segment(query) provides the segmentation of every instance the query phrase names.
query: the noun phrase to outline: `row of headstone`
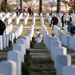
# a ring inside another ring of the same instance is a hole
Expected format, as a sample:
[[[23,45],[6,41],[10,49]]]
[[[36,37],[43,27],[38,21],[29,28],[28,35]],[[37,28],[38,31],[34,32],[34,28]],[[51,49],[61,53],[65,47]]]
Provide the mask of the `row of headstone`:
[[[55,65],[58,67],[56,67],[57,69],[56,68],[57,75],[74,75],[75,73],[74,69],[75,71],[75,65],[72,65],[71,62],[71,56],[69,55],[59,55],[57,58]],[[57,33],[61,35],[60,36],[64,39],[61,39],[61,42],[63,40],[63,42],[66,46],[68,43],[68,48],[74,49],[74,43],[75,41],[74,40],[75,38],[70,36],[65,37],[67,36],[63,34],[62,35],[62,31],[60,34],[60,30],[58,31],[59,33]],[[66,40],[67,38],[67,42]]]
[[[46,14],[46,18],[48,21],[50,25],[51,22],[51,16],[50,18],[49,13]]]
[[[68,46],[66,47],[74,50],[75,50],[74,43],[75,45],[75,37],[64,34],[57,26],[54,26],[54,31],[58,37],[61,41],[64,46]]]
[[[30,28],[27,35],[28,36],[30,37],[30,41],[32,41],[32,38],[34,34],[34,29],[35,21],[36,13],[33,13],[32,24],[30,27]]]
[[[68,13],[64,14],[64,21],[67,22],[65,21],[70,21],[70,16],[72,18],[72,22],[74,26],[75,24],[75,14],[73,13],[69,14]],[[61,13],[60,12],[61,16],[61,18],[63,14]],[[59,15],[59,21],[61,19]],[[59,24],[60,26],[62,25],[60,24]],[[66,25],[67,25],[67,24],[66,23]]]
[[[56,69],[56,75],[75,75],[75,66],[73,65],[71,65],[71,56],[69,55],[67,55],[67,51],[66,48],[61,46],[61,43],[58,38],[54,37],[52,37],[48,34],[47,33],[44,37],[44,42],[48,50],[50,51],[52,60],[54,61],[54,65]],[[46,31],[45,29],[47,29],[43,27],[45,26],[42,27],[43,31],[45,30]],[[44,31],[43,34],[44,36]],[[59,33],[58,34],[59,36]]]
[[[58,25],[62,27],[61,19],[58,17],[57,16],[58,20]]]
[[[5,61],[0,62],[0,75],[2,74],[7,75],[22,75],[21,71],[21,67],[22,67],[21,63],[24,62],[24,56],[26,53],[26,49],[29,49],[30,47],[30,36],[23,36],[15,42],[17,43],[13,45],[13,49],[12,50],[8,52],[7,60]],[[20,27],[20,29],[22,25],[23,26],[22,24]],[[19,31],[20,31],[20,30],[19,29]]]
[[[54,64],[56,69],[56,73],[57,73],[57,75],[63,75],[62,71],[63,72],[63,68],[66,65],[66,66],[69,65],[67,63],[71,62],[71,59],[69,59],[70,56],[68,57],[68,55],[66,55],[67,53],[66,49],[64,47],[61,47],[61,44],[60,41],[56,38],[50,36],[50,35],[47,34],[47,35],[44,36],[44,42],[48,50],[50,51],[52,59],[54,61]],[[60,58],[60,60],[57,59]],[[68,61],[68,59],[70,60]],[[60,61],[60,60],[62,60]]]
[[[4,47],[5,48],[9,46],[9,42],[12,36],[12,34],[8,34],[6,35],[0,36],[0,48],[2,51]]]
[[[3,34],[4,35],[9,34],[12,30],[12,24],[11,24],[7,26]]]
[[[44,36],[44,42],[47,48],[48,48],[48,50],[52,50],[50,51],[53,54],[54,52],[53,52],[53,48],[58,47],[58,46],[61,47],[61,44],[60,41],[56,37],[52,37],[49,34],[47,30],[47,29],[44,24],[41,23],[42,24],[42,31]],[[55,45],[52,47],[53,44]],[[52,44],[52,43],[54,43]],[[56,46],[54,47],[54,46]],[[43,19],[42,19],[43,20]],[[42,22],[42,21],[41,22]],[[54,42],[53,42],[54,41]],[[55,57],[56,57],[56,56]]]
[[[65,13],[66,14],[63,13],[59,13],[57,16],[57,18],[58,16],[60,20],[61,18],[63,15],[63,14],[64,14],[64,20],[65,21],[69,21],[70,19],[70,15],[67,13]]]
[[[16,13],[14,11],[11,16],[13,20],[16,16]]]
[[[16,17],[16,13],[15,12],[11,13],[6,13],[2,12],[1,14],[0,12],[0,17],[3,22],[4,22],[6,18],[6,23],[9,24],[13,21],[12,20]]]
[[[48,34],[48,32],[45,25],[44,26],[44,22],[42,14],[40,14],[40,20],[42,28],[42,31],[44,36]]]
[[[0,48],[2,51],[4,47],[5,48],[9,46],[9,42],[11,41],[11,43],[15,43],[14,42],[15,37],[17,39],[21,34],[23,29],[23,25],[20,25],[15,31],[11,33],[6,35],[0,36]]]
[[[11,13],[5,13],[5,15],[0,19],[4,22],[6,18],[9,18],[10,14]]]
[[[57,18],[58,16],[61,20],[61,18],[63,15],[63,13],[57,13]]]
[[[66,20],[69,20],[70,18],[71,15],[73,25],[75,25],[75,13],[71,13],[71,14],[70,16],[67,12],[65,16]]]
[[[64,67],[67,66],[72,66],[71,63],[71,56],[69,55],[58,55],[56,60],[55,63],[56,67],[56,71],[57,75],[68,75],[68,74],[64,74]],[[68,73],[70,70],[67,71],[67,69],[65,69],[66,71],[66,73]],[[74,73],[72,74],[74,75]]]
[[[23,21],[23,24],[26,25],[29,17],[29,13],[27,13],[26,16]]]
[[[29,35],[30,39],[31,41],[34,34],[34,25],[31,25],[27,35],[28,37]]]
[[[35,19],[37,14],[35,13],[33,13],[32,24],[35,25]]]
[[[60,18],[58,17],[57,16],[58,20],[58,25],[61,26],[62,29],[62,23]],[[63,28],[66,32],[68,35],[67,27],[69,26],[64,23],[64,27]]]
[[[22,24],[13,32],[15,37],[18,38],[21,34],[23,30],[23,25]]]
[[[0,75],[2,74],[7,75],[22,75],[21,71],[21,67],[22,67],[21,63],[24,62],[24,55],[26,54],[26,50],[30,43],[26,43],[29,42],[30,42],[28,38],[27,40],[28,36],[24,36],[22,37],[16,41],[16,44],[14,45],[12,50],[8,52],[7,60],[5,61],[0,62]],[[27,47],[26,48],[26,46],[27,46]]]
[[[15,17],[16,17],[16,13],[13,13],[12,16],[11,15],[8,19],[7,17],[6,23],[9,24],[10,24]],[[24,21],[23,19],[23,24],[26,25],[29,17],[29,13],[28,12],[25,16]],[[21,13],[18,17],[19,18],[16,18],[15,22],[17,25],[20,21],[20,19],[21,19],[23,14]],[[35,26],[35,18],[37,14],[35,13],[33,13],[32,25],[33,23]]]
[[[40,22],[42,26],[44,23],[43,16],[41,12],[40,15]]]
[[[70,20],[70,16],[67,12],[64,17],[65,20],[68,21]]]
[[[69,25],[64,25],[63,29],[65,30],[68,35],[69,35],[68,32],[67,28],[68,26]]]
[[[23,24],[26,25],[29,17],[29,13],[27,13],[25,19],[24,18]],[[35,25],[35,21],[36,13],[33,13],[32,24],[33,25]]]
[[[12,17],[8,17],[10,18],[7,18],[6,23],[9,24],[12,22]]]
[[[54,62],[56,70],[57,70],[57,64],[55,63],[57,63],[56,59],[57,61],[57,56],[61,55],[66,54],[66,49],[62,47],[61,46],[61,42],[57,39],[59,38],[53,37],[52,37],[48,34],[44,34],[44,32],[48,33],[46,27],[44,26],[42,27],[44,38],[44,42],[46,46],[46,47],[49,51],[51,53],[51,57]],[[61,71],[56,71],[59,73]],[[57,73],[57,75],[58,75],[58,74]],[[61,74],[60,73],[60,75],[61,75]]]
[[[16,19],[15,22],[16,25],[18,25],[18,22],[19,24],[21,17],[22,19],[23,14],[22,12]]]

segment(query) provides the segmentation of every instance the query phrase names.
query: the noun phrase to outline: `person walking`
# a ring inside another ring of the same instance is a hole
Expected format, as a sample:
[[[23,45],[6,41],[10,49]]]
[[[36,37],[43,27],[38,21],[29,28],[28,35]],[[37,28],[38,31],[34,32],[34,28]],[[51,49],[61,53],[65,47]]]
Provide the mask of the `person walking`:
[[[70,31],[71,27],[73,27],[72,21],[70,21],[67,28],[68,34],[71,35]]]
[[[31,16],[33,12],[32,13],[32,9],[29,5],[28,12]]]
[[[39,30],[37,28],[36,33],[36,37],[40,34]]]
[[[62,14],[64,15],[61,17],[62,26],[61,30],[63,30],[64,24],[65,23],[64,16],[66,14]]]
[[[50,26],[52,26],[52,30],[53,30],[53,26],[58,24],[58,17],[57,19],[56,15],[54,15],[51,20],[51,22]]]
[[[18,12],[19,12],[18,6],[15,11],[17,16],[18,16]]]

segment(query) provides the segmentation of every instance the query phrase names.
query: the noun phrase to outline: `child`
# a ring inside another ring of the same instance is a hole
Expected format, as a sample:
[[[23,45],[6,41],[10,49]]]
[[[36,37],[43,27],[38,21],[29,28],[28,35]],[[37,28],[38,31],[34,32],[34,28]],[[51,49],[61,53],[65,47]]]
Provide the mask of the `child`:
[[[37,29],[36,33],[36,37],[40,34],[39,30]]]
[[[42,35],[39,34],[36,38],[36,40],[35,38],[36,43],[41,43],[42,39]]]
[[[52,37],[55,37],[54,33],[52,33]]]

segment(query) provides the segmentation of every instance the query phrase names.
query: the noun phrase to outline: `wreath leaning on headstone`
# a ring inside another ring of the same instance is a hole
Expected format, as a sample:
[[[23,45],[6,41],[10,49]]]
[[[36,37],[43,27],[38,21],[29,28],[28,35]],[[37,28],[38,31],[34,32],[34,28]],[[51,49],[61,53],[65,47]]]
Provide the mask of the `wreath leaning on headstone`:
[[[75,26],[74,26],[70,28],[70,32],[71,34],[75,34]]]

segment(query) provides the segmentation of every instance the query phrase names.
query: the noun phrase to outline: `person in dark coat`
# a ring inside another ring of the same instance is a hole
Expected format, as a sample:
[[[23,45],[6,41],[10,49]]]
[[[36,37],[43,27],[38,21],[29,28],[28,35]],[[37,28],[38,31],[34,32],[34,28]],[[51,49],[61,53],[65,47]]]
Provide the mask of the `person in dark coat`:
[[[72,22],[72,16],[70,16],[69,22]]]
[[[58,24],[58,19],[55,15],[52,17],[51,24],[56,25]]]
[[[31,16],[33,13],[32,9],[29,5],[28,12]]]
[[[18,6],[15,11],[17,16],[18,16],[19,11]]]
[[[53,26],[58,24],[58,18],[54,15],[51,20],[51,22],[50,26],[52,26],[52,30],[53,30]]]
[[[61,16],[62,28],[61,28],[63,31],[64,23],[65,23],[64,16],[66,14],[63,14],[62,18]]]
[[[6,27],[3,21],[0,19],[0,35],[3,35],[4,31],[6,28]]]

